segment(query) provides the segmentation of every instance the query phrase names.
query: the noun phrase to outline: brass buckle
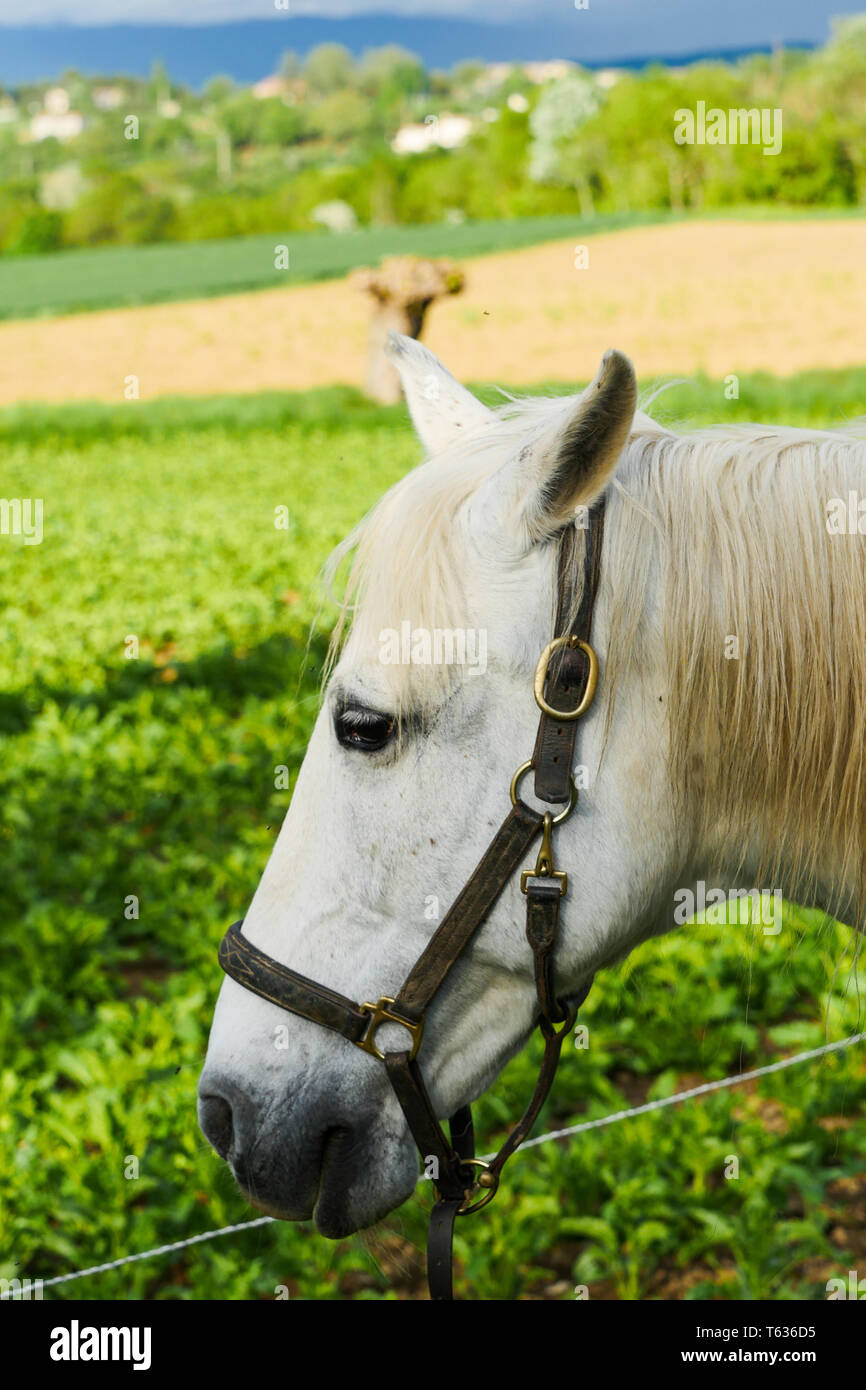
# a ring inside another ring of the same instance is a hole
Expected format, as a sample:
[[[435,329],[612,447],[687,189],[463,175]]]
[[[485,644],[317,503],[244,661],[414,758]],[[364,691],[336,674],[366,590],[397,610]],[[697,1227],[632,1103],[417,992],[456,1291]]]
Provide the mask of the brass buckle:
[[[570,780],[569,801],[564,810],[552,817],[551,824],[558,825],[570,816],[578,802],[578,791],[572,775]],[[514,774],[510,787],[510,797],[512,804],[516,806],[518,798],[517,794],[520,780],[533,766],[533,760],[529,759],[520,765]]]
[[[465,1190],[463,1203],[458,1209],[457,1214],[469,1214],[480,1209],[488,1204],[495,1196],[499,1183],[499,1174],[490,1172],[490,1164],[484,1160],[475,1158],[461,1160],[464,1165],[477,1167],[482,1170],[475,1186],[488,1189],[483,1197],[473,1202],[471,1200],[474,1187]]]
[[[566,635],[554,639],[544,648],[537,665],[534,680],[534,697],[540,709],[549,716],[563,722],[570,722],[578,719],[588,710],[594,699],[598,678],[598,662],[595,652],[588,643],[573,636]],[[585,691],[578,707],[572,711],[557,710],[546,701],[543,694],[549,661],[555,650],[564,646],[582,650],[589,660],[589,670]]]
[[[387,1006],[395,1004],[394,998],[382,996],[375,1004],[369,1001],[360,1004],[360,1011],[370,1014],[370,1021],[366,1033],[356,1044],[361,1049],[380,1060],[385,1061],[385,1055],[376,1047],[374,1039],[377,1028],[384,1022],[392,1022],[400,1025],[408,1030],[412,1038],[412,1045],[409,1056],[412,1061],[418,1053],[423,1033],[424,1020],[413,1022],[390,1011]]]
[[[544,818],[542,841],[534,870],[526,870],[521,873],[520,886],[522,893],[527,894],[527,883],[530,878],[551,878],[559,880],[560,896],[566,896],[568,885],[568,877],[566,872],[554,870],[551,840],[551,827],[554,822],[551,813],[547,811]]]

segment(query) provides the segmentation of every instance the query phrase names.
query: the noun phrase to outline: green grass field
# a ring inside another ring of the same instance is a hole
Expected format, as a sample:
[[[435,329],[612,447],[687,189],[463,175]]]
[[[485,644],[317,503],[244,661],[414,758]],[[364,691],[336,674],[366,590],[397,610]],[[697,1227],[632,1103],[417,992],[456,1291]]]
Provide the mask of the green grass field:
[[[572,215],[447,225],[440,224],[362,229],[338,235],[326,232],[279,234],[210,241],[68,251],[28,257],[0,258],[0,319],[23,318],[99,308],[208,297],[233,292],[304,283],[343,276],[355,267],[378,264],[382,256],[404,254],[465,258],[542,243],[566,237],[642,225],[665,220],[661,215],[626,214],[599,217],[590,222]],[[275,268],[275,247],[286,246],[289,252],[289,270]]]
[[[329,549],[386,487],[418,459],[403,409],[376,408],[347,388],[309,393],[112,407],[23,408],[0,415],[6,495],[43,497],[45,537],[38,547],[0,537],[5,639],[0,647],[0,820],[6,909],[1,966],[0,1277],[48,1278],[254,1216],[196,1127],[195,1091],[220,978],[215,949],[227,924],[244,914],[290,797],[274,788],[274,765],[298,768],[313,721],[329,617],[311,633],[319,605],[313,581]],[[861,1048],[760,1081],[515,1157],[495,1203],[457,1231],[460,1284],[476,1298],[571,1297],[575,1284],[589,1284],[591,1298],[826,1298],[825,1280],[854,1268],[866,1249],[866,1069]],[[741,1070],[862,1028],[850,979],[851,933],[791,908],[780,936],[699,924],[638,949],[627,963],[597,980],[584,1012],[589,1049],[570,1047],[538,1132]],[[58,1298],[270,1299],[281,1284],[297,1299],[416,1298],[422,1286],[424,1210],[411,1201],[374,1233],[335,1244],[282,1222],[45,1292]],[[761,417],[836,425],[866,409],[866,369],[787,380],[744,379],[740,402],[725,402],[721,384],[701,381],[663,396],[656,413],[690,423]],[[481,1153],[491,1149],[530,1091],[539,1051],[533,1043],[477,1107]],[[274,529],[274,506],[288,504],[293,528]],[[141,642],[138,661],[123,658],[130,634]],[[723,1178],[729,1154],[739,1157],[739,1179]],[[141,902],[137,920],[123,911],[130,894]]]

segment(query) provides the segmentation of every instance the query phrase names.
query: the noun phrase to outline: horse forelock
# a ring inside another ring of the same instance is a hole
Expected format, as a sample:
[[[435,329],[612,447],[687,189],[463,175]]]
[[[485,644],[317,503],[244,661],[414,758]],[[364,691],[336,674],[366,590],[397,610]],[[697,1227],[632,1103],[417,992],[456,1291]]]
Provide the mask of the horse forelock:
[[[341,653],[368,657],[379,648],[381,633],[408,623],[411,629],[429,632],[464,630],[470,627],[470,600],[465,581],[465,557],[455,523],[459,510],[501,465],[550,427],[550,422],[573,407],[575,396],[510,400],[493,412],[491,423],[409,472],[392,487],[333,552],[323,574],[332,594],[337,574],[346,566],[347,571],[326,670],[329,675]],[[409,709],[423,714],[439,704],[458,678],[458,667],[446,664],[418,664],[411,662],[388,667],[387,678],[393,711]]]

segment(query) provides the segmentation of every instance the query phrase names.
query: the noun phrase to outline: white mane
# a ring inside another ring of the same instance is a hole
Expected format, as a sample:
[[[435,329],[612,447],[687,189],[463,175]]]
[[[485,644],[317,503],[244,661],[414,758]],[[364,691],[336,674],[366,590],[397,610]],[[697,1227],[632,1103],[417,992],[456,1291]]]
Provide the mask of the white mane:
[[[836,873],[865,885],[861,829],[866,822],[866,784],[860,752],[866,721],[866,570],[862,537],[827,534],[827,503],[855,489],[866,498],[866,437],[860,427],[825,432],[766,425],[737,425],[678,434],[639,412],[610,488],[601,589],[609,605],[610,630],[604,687],[609,716],[617,686],[627,675],[640,677],[647,665],[649,644],[661,637],[670,682],[672,784],[693,807],[698,776],[702,813],[694,834],[706,834],[709,825],[742,824],[744,804],[752,803],[755,833],[810,871],[813,826],[822,824]],[[426,629],[467,627],[466,600],[452,523],[459,508],[496,469],[570,413],[576,397],[512,399],[495,411],[491,425],[413,470],[391,488],[330,558],[330,577],[348,556],[353,557],[332,652],[348,634],[354,650],[373,651],[381,631],[405,620]],[[454,667],[407,664],[391,667],[395,708],[425,708],[454,677]],[[662,633],[646,623],[642,596],[660,579]],[[721,729],[738,758],[732,767],[717,755]],[[575,555],[578,593],[582,556]]]

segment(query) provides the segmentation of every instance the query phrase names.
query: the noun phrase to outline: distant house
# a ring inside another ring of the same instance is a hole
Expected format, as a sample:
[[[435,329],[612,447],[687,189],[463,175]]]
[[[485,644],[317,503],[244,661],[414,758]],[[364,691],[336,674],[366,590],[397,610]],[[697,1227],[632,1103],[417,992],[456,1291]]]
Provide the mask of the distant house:
[[[504,63],[500,62],[487,65],[473,85],[476,91],[483,93],[490,92],[499,87],[513,75],[520,74],[533,85],[542,85],[549,82],[561,79],[576,69],[577,65],[572,61],[564,60],[530,61],[522,64]]]
[[[287,83],[280,75],[271,75],[254,84],[252,88],[252,93],[255,98],[261,100],[277,97],[283,97],[287,91]]]
[[[567,60],[551,60],[547,61],[528,62],[522,66],[522,70],[529,81],[536,85],[540,85],[548,82],[562,79],[575,69],[576,64]]]
[[[394,152],[400,154],[407,154],[423,152],[431,148],[435,141],[428,126],[417,124],[408,124],[399,128],[390,146]]]
[[[308,95],[308,85],[303,77],[287,78],[275,74],[266,77],[252,86],[251,90],[254,98],[261,100],[281,98],[284,104],[290,106],[299,104],[305,101]]]
[[[447,113],[443,113],[436,126],[436,143],[443,148],[454,148],[464,143],[471,133],[474,123],[470,117],[463,115],[454,115]]]
[[[83,130],[85,122],[82,113],[70,110],[70,97],[65,88],[57,86],[46,90],[43,99],[43,110],[36,112],[31,119],[28,132],[30,140],[36,142],[50,138],[55,138],[62,141],[74,138]]]
[[[358,219],[353,207],[343,200],[333,200],[314,206],[310,215],[312,220],[324,226],[329,230],[335,233],[341,233],[354,230],[358,224]]]
[[[392,151],[399,154],[408,154],[424,152],[434,147],[452,149],[462,145],[469,136],[473,128],[473,122],[470,117],[458,114],[444,113],[440,116],[434,116],[427,119],[424,124],[407,124],[398,130],[391,144]]]
[[[65,89],[59,86],[46,90],[43,100],[44,112],[53,116],[62,116],[70,111],[70,97]]]
[[[50,138],[55,138],[61,141],[72,139],[81,133],[84,127],[84,118],[80,112],[68,111],[61,114],[56,114],[47,111],[36,114],[32,119],[29,128],[30,139],[35,142]]]
[[[624,74],[622,69],[612,68],[605,68],[597,71],[595,76],[597,85],[604,90],[610,89],[621,79]]]
[[[105,111],[118,108],[124,100],[125,96],[124,90],[117,86],[103,86],[94,88],[91,94],[92,100],[97,109]]]
[[[476,85],[482,90],[490,90],[494,87],[502,84],[511,75],[514,65],[507,62],[500,62],[488,65],[484,72],[480,76]]]

